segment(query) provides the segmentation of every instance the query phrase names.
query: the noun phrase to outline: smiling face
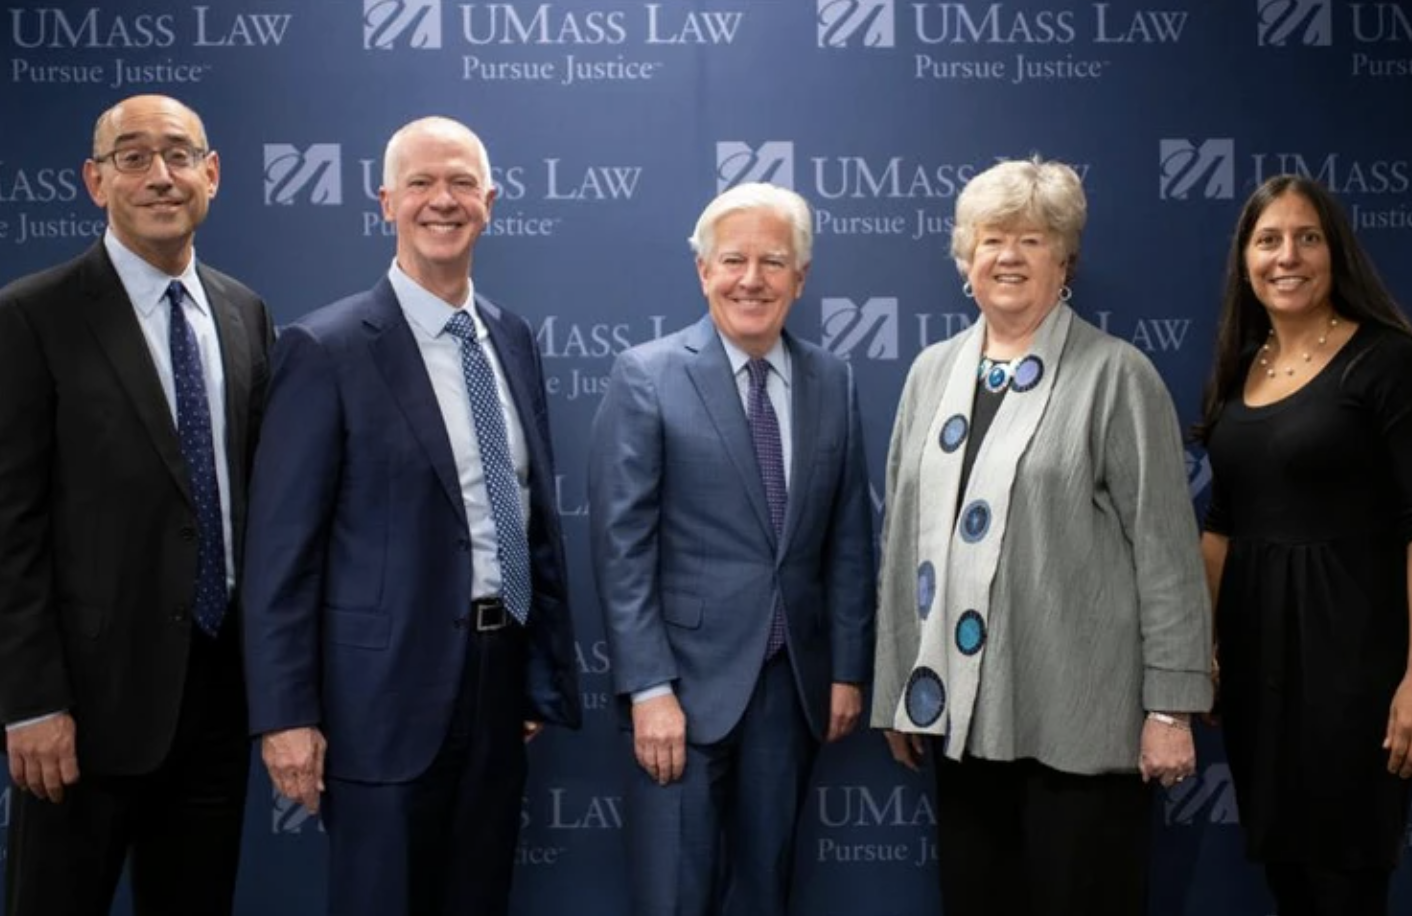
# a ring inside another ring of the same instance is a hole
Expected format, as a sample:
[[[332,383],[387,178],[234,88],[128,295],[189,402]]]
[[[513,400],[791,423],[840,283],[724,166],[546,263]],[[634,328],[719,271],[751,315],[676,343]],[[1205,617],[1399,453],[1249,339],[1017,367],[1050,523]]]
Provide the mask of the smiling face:
[[[189,264],[195,230],[204,220],[219,183],[219,162],[215,153],[204,154],[207,139],[199,118],[181,103],[163,96],[138,96],[118,104],[103,117],[95,134],[95,157],[84,164],[84,181],[93,201],[107,211],[109,225],[120,242],[152,265],[174,276]],[[122,173],[114,165],[110,154],[130,150],[157,152],[146,170]],[[168,166],[160,153],[174,146],[190,146],[201,153],[190,166],[179,168]]]
[[[713,250],[697,258],[697,268],[712,319],[719,330],[735,345],[755,358],[765,355],[778,339],[792,305],[802,292],[807,269],[798,267],[790,221],[769,209],[756,208],[729,212],[715,222]]]
[[[1066,259],[1057,238],[1045,229],[1029,222],[1010,226],[983,225],[976,228],[974,249],[966,266],[966,276],[972,287],[975,299],[985,315],[1023,318],[1045,314],[1058,302],[1060,291],[1066,279]]]
[[[1268,311],[1292,317],[1327,308],[1330,304],[1332,277],[1330,249],[1317,211],[1305,197],[1295,192],[1286,192],[1273,200],[1258,217],[1243,254],[1245,270],[1255,296]]]
[[[430,291],[463,286],[470,272],[472,246],[488,223],[496,192],[484,170],[478,142],[469,132],[449,126],[430,124],[416,127],[399,141],[393,177],[379,192],[384,218],[397,224],[397,264],[410,277]]]

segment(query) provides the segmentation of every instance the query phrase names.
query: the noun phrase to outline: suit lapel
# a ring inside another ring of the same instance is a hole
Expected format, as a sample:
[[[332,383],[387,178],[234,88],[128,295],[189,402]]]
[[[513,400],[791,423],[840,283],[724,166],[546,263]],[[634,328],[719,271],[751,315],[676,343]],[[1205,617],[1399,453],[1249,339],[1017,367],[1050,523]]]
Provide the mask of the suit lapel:
[[[390,282],[384,277],[373,290],[364,321],[371,331],[370,352],[441,483],[444,493],[465,526],[466,521],[458,474],[442,414],[412,331],[402,312]]]
[[[744,486],[747,497],[773,548],[776,540],[760,473],[736,382],[730,363],[715,327],[708,315],[692,328],[684,344],[696,357],[687,361],[687,371],[730,459]]]
[[[804,348],[792,345],[790,337],[786,333],[784,340],[790,354],[791,368],[791,422],[792,466],[780,556],[784,555],[801,516],[808,494],[815,462],[814,446],[818,433],[818,419],[823,408],[816,362]]]
[[[191,501],[188,479],[169,403],[163,390],[148,346],[125,290],[100,241],[91,248],[84,264],[83,283],[86,294],[83,315],[99,346],[109,361],[121,387],[129,399],[160,456],[185,499]]]
[[[535,393],[531,386],[536,381],[532,369],[535,361],[533,353],[526,350],[526,346],[533,339],[511,333],[501,310],[484,297],[476,296],[477,313],[486,326],[490,341],[509,387],[510,396],[529,451],[531,469],[547,467],[547,457],[543,452],[535,406],[536,402]]]
[[[225,413],[226,455],[228,474],[233,489],[238,486],[241,491],[231,493],[231,507],[242,505],[244,484],[242,471],[248,433],[246,426],[247,412],[237,406],[249,404],[251,376],[251,355],[249,351],[249,336],[242,317],[230,297],[224,283],[198,264],[197,271],[216,325],[222,360],[222,367],[225,389],[224,409]]]

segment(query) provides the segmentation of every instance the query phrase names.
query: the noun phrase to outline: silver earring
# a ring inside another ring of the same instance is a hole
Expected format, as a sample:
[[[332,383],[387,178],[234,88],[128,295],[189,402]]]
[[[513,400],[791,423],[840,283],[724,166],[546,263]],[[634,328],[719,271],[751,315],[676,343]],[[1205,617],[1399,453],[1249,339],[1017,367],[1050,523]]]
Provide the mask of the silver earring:
[[[965,297],[969,299],[974,299],[974,292],[972,284],[968,281],[963,284],[962,292]]]
[[[1070,301],[1073,295],[1070,287],[1065,283],[1061,288],[1059,295],[1060,301],[1066,303]]]

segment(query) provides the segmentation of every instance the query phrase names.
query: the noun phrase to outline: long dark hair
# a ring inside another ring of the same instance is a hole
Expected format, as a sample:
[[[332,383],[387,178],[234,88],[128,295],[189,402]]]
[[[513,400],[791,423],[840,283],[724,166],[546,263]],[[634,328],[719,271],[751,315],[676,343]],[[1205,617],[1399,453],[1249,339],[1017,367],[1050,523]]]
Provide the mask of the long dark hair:
[[[1226,402],[1242,388],[1245,367],[1259,345],[1265,340],[1271,327],[1268,316],[1245,276],[1244,254],[1260,216],[1278,197],[1291,192],[1307,200],[1316,212],[1331,254],[1331,302],[1336,314],[1359,323],[1371,323],[1412,335],[1412,327],[1379,277],[1374,266],[1362,248],[1341,205],[1319,182],[1303,176],[1286,174],[1267,179],[1246,201],[1238,220],[1227,259],[1214,362],[1203,396],[1201,421],[1193,428],[1193,438],[1204,445]]]

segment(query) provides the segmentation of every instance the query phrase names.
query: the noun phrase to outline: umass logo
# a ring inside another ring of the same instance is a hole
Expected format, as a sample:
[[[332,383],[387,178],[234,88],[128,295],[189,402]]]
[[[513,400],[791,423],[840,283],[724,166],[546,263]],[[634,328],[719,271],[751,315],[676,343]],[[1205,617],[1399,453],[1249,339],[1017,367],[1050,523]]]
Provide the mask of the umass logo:
[[[433,50],[442,48],[442,12],[440,0],[363,0],[364,49],[386,51],[402,47],[424,50]]]
[[[1332,17],[1331,0],[1257,0],[1258,46],[1281,47],[1289,45],[1316,46],[1329,46],[1332,41]]]
[[[1210,765],[1198,778],[1185,780],[1165,790],[1164,819],[1167,825],[1189,825],[1206,823],[1227,825],[1239,823],[1235,792],[1228,763]]]
[[[721,192],[742,183],[753,182],[764,182],[794,190],[794,145],[792,141],[766,141],[756,146],[740,141],[721,141],[716,144],[716,165],[717,191]]]
[[[1208,199],[1233,199],[1235,184],[1234,143],[1231,138],[1212,138],[1198,142],[1182,139],[1163,139],[1159,141],[1160,200],[1186,200],[1192,197]]]
[[[841,358],[849,359],[856,353],[871,360],[897,360],[899,351],[898,316],[898,299],[894,297],[872,297],[860,304],[851,299],[843,297],[826,297],[821,300],[821,343],[823,347]]]
[[[842,48],[852,46],[872,48],[891,48],[895,46],[895,19],[894,0],[817,0],[817,41],[820,48]]]
[[[303,149],[287,143],[264,144],[264,201],[266,205],[290,205],[300,202],[323,206],[336,206],[342,203],[341,145],[332,143],[314,143]]]

